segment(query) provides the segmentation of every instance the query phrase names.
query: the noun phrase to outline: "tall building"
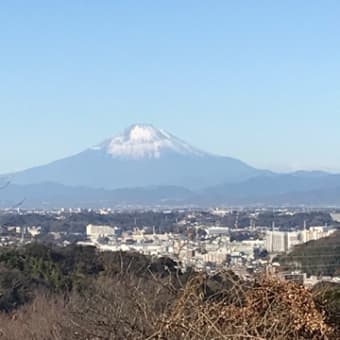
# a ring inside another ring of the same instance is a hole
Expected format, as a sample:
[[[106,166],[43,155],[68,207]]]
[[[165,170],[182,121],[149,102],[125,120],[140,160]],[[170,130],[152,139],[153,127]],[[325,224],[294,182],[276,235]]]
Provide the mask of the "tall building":
[[[285,232],[275,231],[268,231],[266,235],[265,244],[265,246],[268,252],[285,252],[287,248],[286,241]]]
[[[319,226],[313,226],[315,227],[311,227],[307,230],[306,228],[303,232],[303,242],[307,242],[309,241],[316,240],[329,236],[336,231],[334,230],[336,229],[328,229],[327,227]]]
[[[329,229],[325,227],[311,227],[308,229],[304,228],[304,230],[287,232],[288,231],[267,231],[265,241],[265,246],[268,252],[276,253],[289,251],[295,246],[299,244],[305,243],[309,241],[315,240],[329,236],[336,230],[332,229]]]

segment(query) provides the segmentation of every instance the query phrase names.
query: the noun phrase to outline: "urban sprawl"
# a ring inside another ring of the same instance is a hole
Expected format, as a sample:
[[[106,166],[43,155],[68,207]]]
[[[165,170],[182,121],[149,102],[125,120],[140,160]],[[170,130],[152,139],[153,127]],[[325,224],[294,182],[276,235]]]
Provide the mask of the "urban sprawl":
[[[340,282],[340,277],[309,276],[300,269],[298,263],[284,270],[276,260],[277,256],[290,253],[295,246],[327,237],[336,231],[340,225],[340,213],[336,210],[317,211],[301,209],[233,209],[216,208],[207,210],[182,209],[172,210],[156,209],[148,211],[132,211],[104,209],[95,210],[89,209],[65,209],[42,211],[15,209],[1,211],[1,245],[21,245],[36,241],[50,242],[62,246],[73,244],[96,247],[101,251],[117,251],[136,252],[156,257],[171,257],[185,270],[189,267],[212,273],[222,269],[229,269],[246,279],[251,279],[254,274],[265,272],[275,273],[284,279],[294,278],[307,286],[312,286],[321,280]]]

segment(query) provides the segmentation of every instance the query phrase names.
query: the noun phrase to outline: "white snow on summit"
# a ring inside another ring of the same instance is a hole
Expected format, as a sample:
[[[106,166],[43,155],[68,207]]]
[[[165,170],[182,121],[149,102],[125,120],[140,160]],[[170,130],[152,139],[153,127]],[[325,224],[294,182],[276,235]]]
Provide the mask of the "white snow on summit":
[[[151,125],[143,124],[138,124],[130,127],[122,134],[107,140],[91,149],[100,150],[104,150],[109,154],[115,157],[127,159],[141,159],[145,158],[154,159],[160,158],[163,153],[171,152],[186,155],[203,156],[207,154],[193,147],[162,129],[157,129]]]

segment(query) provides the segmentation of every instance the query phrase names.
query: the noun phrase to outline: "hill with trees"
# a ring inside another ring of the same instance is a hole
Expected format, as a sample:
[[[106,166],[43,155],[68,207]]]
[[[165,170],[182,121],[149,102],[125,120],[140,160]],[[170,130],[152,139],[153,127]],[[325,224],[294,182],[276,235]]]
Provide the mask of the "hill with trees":
[[[316,289],[315,293],[293,283],[283,282],[272,277],[260,276],[253,281],[244,281],[232,272],[224,271],[211,276],[189,270],[183,273],[176,262],[168,258],[153,258],[134,253],[112,252],[99,252],[93,247],[72,246],[60,248],[38,244],[31,244],[21,248],[0,248],[0,337],[5,340],[20,339],[35,340],[78,339],[266,339],[339,339],[338,318],[339,286]]]
[[[326,238],[323,238],[315,241],[311,241],[297,246],[289,254],[279,257],[278,260],[281,264],[283,269],[292,270],[300,270],[310,275],[317,275],[336,276],[340,275],[340,230]]]

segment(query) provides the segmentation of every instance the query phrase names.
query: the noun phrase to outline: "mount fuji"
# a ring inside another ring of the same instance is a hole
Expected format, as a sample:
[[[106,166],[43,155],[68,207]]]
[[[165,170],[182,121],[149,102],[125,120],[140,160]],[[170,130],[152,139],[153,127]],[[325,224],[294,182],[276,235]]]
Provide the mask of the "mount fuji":
[[[166,131],[147,124],[137,124],[130,127],[120,134],[106,140],[75,155],[42,166],[36,167],[13,174],[13,183],[23,185],[51,182],[69,186],[80,186],[94,188],[113,189],[152,186],[180,186],[192,189],[198,189],[223,183],[234,183],[243,181],[269,172],[256,169],[239,160],[233,158],[215,155],[198,149],[178,138]]]
[[[13,207],[19,202],[24,202],[23,206],[31,208],[38,207],[101,207],[124,206],[177,206],[198,205],[202,206],[217,205],[301,205],[332,206],[340,204],[340,174],[333,174],[317,171],[308,172],[302,171],[286,174],[274,173],[270,171],[256,169],[237,159],[216,155],[197,149],[166,131],[146,124],[138,124],[130,127],[122,133],[106,140],[75,155],[42,166],[36,167],[9,175],[0,176],[0,207]],[[10,178],[11,185],[5,185]]]

